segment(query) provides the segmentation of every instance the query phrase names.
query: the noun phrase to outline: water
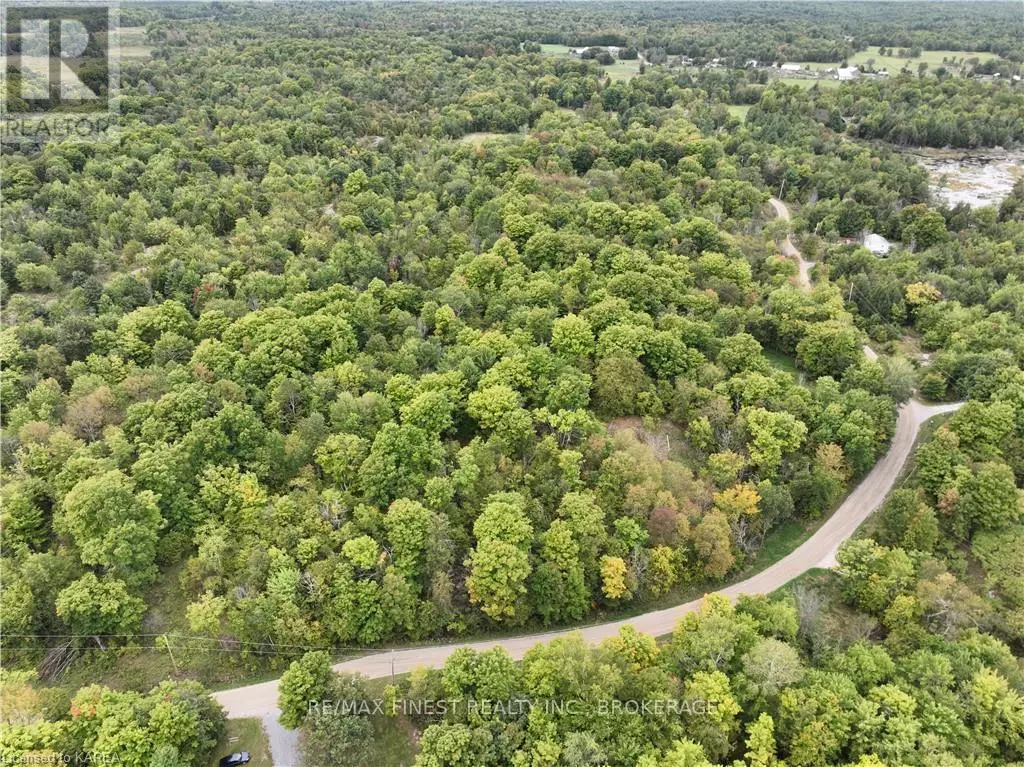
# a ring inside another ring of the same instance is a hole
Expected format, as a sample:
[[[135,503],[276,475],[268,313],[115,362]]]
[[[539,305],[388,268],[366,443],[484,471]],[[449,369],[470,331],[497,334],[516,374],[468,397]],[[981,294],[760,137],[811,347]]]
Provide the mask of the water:
[[[975,208],[998,204],[1008,195],[1017,179],[1024,177],[1024,151],[1008,151],[996,149],[976,152],[951,152],[947,150],[916,154],[914,158],[929,172],[931,190],[936,199],[952,206],[963,202]]]

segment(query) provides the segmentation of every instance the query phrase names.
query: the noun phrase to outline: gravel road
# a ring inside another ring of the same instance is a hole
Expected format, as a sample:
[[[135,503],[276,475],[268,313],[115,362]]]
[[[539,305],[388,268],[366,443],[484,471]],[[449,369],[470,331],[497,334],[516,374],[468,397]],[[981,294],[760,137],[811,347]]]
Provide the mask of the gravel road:
[[[921,425],[931,417],[957,410],[962,403],[928,405],[912,399],[901,407],[893,440],[889,451],[849,495],[829,519],[806,541],[793,552],[756,575],[722,589],[721,593],[733,598],[741,594],[771,593],[808,570],[834,566],[836,550],[882,503],[897,480],[910,453]],[[614,635],[627,623],[645,633],[657,636],[670,633],[683,615],[698,608],[699,600],[617,621],[564,630],[493,640],[444,644],[377,652],[335,665],[335,670],[358,673],[371,678],[381,678],[410,671],[417,666],[440,667],[456,649],[466,646],[480,651],[501,645],[517,660],[533,645],[578,631],[588,641],[597,642]],[[214,694],[231,718],[265,717],[276,712],[277,681],[271,681],[222,691]],[[292,767],[293,761],[279,761],[275,753],[275,766]]]
[[[796,259],[798,264],[798,277],[799,285],[805,290],[809,291],[811,287],[810,271],[815,263],[805,260],[792,242],[791,238],[787,235],[781,246],[782,255]],[[783,220],[790,221],[791,216],[787,206],[779,199],[772,197],[769,202],[778,217]]]

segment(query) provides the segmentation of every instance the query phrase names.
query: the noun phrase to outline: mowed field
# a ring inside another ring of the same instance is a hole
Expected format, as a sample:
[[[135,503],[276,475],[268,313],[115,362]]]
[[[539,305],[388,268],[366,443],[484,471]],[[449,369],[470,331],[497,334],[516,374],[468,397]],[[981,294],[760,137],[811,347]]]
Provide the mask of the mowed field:
[[[616,60],[612,65],[602,66],[605,72],[612,81],[627,80],[639,74],[640,61],[638,60],[624,61]],[[541,55],[569,58],[569,46],[553,44],[541,44]]]
[[[139,26],[135,27],[122,27],[118,29],[117,37],[118,43],[118,55],[123,59],[140,59],[149,58],[152,53],[152,46],[147,45],[145,41],[145,27]]]
[[[927,63],[931,70],[944,65],[951,69],[958,68],[966,60],[976,58],[980,61],[986,61],[995,57],[993,53],[945,50],[922,51],[920,56],[911,58],[888,55],[879,55],[879,48],[874,45],[863,51],[858,52],[847,60],[850,66],[862,66],[871,61],[874,69],[878,70],[885,69],[890,72],[897,72],[904,68],[916,72],[920,63]],[[841,62],[826,63],[820,62],[794,62],[813,70],[822,70],[837,67]]]

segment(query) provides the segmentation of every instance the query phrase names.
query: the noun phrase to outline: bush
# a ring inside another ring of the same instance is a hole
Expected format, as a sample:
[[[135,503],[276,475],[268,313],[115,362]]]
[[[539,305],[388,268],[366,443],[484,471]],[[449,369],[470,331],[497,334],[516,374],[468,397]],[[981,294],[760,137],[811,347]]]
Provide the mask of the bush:
[[[55,270],[48,266],[31,263],[23,263],[16,267],[15,274],[17,281],[23,290],[41,292],[51,292],[57,289],[60,281]]]

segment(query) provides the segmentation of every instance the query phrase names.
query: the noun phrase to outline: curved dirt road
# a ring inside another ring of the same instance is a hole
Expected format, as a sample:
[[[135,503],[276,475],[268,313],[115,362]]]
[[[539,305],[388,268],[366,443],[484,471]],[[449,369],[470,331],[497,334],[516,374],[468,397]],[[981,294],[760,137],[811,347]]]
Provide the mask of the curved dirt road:
[[[783,255],[796,259],[798,266],[798,284],[804,290],[809,292],[812,288],[810,272],[815,263],[805,260],[800,252],[793,244],[789,235],[785,239],[781,244],[780,249]],[[778,217],[783,220],[790,221],[791,216],[787,206],[777,198],[773,197],[768,201]],[[862,348],[864,354],[871,361],[877,361],[878,355],[870,345],[864,344]]]
[[[834,566],[836,550],[884,500],[896,481],[910,453],[921,424],[933,416],[954,411],[963,404],[926,405],[916,400],[912,400],[901,407],[893,440],[889,451],[849,495],[829,519],[807,540],[789,555],[757,574],[718,592],[733,598],[744,593],[771,593],[811,568]],[[597,642],[614,635],[627,623],[645,633],[657,636],[670,633],[683,615],[698,608],[699,600],[613,622],[510,638],[429,646],[379,652],[335,665],[335,670],[359,673],[371,678],[380,678],[407,672],[418,666],[439,667],[456,649],[464,647],[481,650],[502,646],[516,659],[520,659],[528,649],[538,643],[577,632],[590,642]],[[214,698],[222,704],[230,718],[264,717],[277,711],[277,680],[216,692]],[[274,759],[279,767],[284,767],[290,763]]]
[[[793,244],[788,234],[780,248],[784,256],[796,259],[798,266],[798,281],[801,288],[809,291],[811,288],[810,269],[814,266],[813,262],[805,260],[800,252]],[[792,219],[787,206],[779,199],[772,197],[769,201],[778,218],[788,222]]]

